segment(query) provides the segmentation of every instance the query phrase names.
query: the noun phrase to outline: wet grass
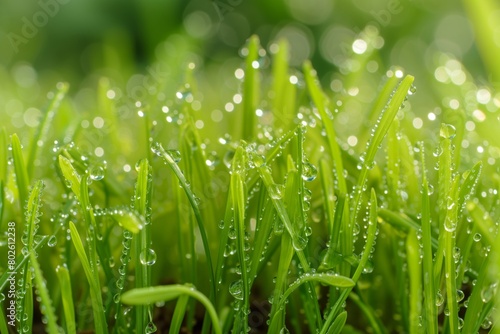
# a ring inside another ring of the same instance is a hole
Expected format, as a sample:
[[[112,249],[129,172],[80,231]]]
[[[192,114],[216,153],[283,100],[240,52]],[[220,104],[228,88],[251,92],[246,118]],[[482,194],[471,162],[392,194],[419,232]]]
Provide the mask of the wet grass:
[[[268,58],[257,37],[252,37],[241,53],[246,56],[230,81],[234,87],[229,101],[208,94],[212,84],[196,77],[196,65],[190,62],[180,89],[169,96],[167,82],[158,83],[163,89],[130,106],[119,105],[120,81],[101,77],[94,92],[97,111],[80,114],[66,85],[59,84],[38,124],[31,133],[9,135],[5,129],[0,132],[0,227],[7,232],[8,222],[15,222],[19,237],[13,242],[16,257],[9,263],[1,262],[2,315],[0,322],[2,332],[15,331],[9,323],[7,306],[13,297],[16,307],[15,327],[21,332],[66,332],[127,333],[131,332],[274,333],[459,333],[494,332],[498,314],[498,262],[499,176],[494,146],[489,146],[490,156],[480,155],[467,144],[481,134],[467,132],[464,112],[444,111],[425,139],[415,134],[412,103],[418,78],[395,69],[379,74],[380,88],[358,113],[340,107],[357,101],[357,94],[338,93],[328,88],[308,60],[300,70],[288,67],[286,41],[273,45],[273,55]],[[347,86],[362,80],[364,74],[351,72],[342,77]],[[15,294],[9,294],[11,272],[16,272]],[[6,233],[2,247],[11,247]],[[357,117],[357,126],[349,119]]]

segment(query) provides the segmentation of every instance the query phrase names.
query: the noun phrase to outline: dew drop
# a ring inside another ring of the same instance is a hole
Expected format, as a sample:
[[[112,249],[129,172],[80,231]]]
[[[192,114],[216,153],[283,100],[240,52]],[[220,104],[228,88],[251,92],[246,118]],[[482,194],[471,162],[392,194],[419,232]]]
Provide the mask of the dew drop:
[[[238,300],[243,300],[243,289],[242,284],[243,286],[242,280],[236,280],[238,281],[234,281],[230,284],[229,291],[234,298]]]
[[[444,122],[441,126],[440,131],[440,137],[446,139],[453,139],[456,135],[456,130],[454,126],[450,124],[444,124]]]
[[[283,185],[276,184],[272,184],[268,189],[269,194],[272,199],[281,199],[283,196]]]
[[[317,176],[317,169],[314,165],[309,162],[304,162],[303,165],[303,170],[302,177],[304,181],[310,182],[314,180]]]
[[[495,295],[497,287],[497,283],[495,282],[486,287],[484,287],[481,291],[481,298],[483,302],[484,303],[488,303],[492,298]]]
[[[440,291],[438,289],[438,293],[437,291],[435,302],[437,307],[439,307],[443,304],[444,300],[444,298]]]
[[[90,171],[90,178],[95,181],[98,181],[103,179],[104,177],[105,171],[103,167],[99,165],[92,167]]]
[[[166,152],[169,154],[175,163],[179,163],[181,159],[181,153],[177,150],[167,150]]]
[[[54,247],[57,243],[57,239],[55,235],[52,235],[49,239],[47,245],[50,247]]]
[[[141,264],[149,266],[154,265],[157,257],[155,252],[153,249],[149,248],[150,249],[143,249],[140,254],[140,260]]]
[[[146,327],[145,329],[145,333],[148,334],[155,333],[157,331],[157,327],[156,326],[153,322],[149,322]]]

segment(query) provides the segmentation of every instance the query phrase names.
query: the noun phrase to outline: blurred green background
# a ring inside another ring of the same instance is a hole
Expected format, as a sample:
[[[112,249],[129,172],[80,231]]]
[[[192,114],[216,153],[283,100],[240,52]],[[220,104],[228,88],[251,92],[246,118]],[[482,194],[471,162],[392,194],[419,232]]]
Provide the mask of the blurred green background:
[[[71,110],[84,118],[100,112],[96,90],[101,77],[110,78],[109,88],[115,88],[112,99],[126,105],[152,97],[168,106],[175,106],[175,94],[185,81],[185,71],[191,61],[195,64],[203,110],[199,116],[209,127],[214,109],[224,110],[225,103],[234,99],[239,87],[233,72],[243,64],[242,50],[249,35],[258,34],[263,50],[261,69],[270,70],[273,44],[280,39],[287,39],[290,45],[290,63],[300,80],[300,66],[305,59],[311,59],[328,94],[342,101],[340,112],[349,110],[349,116],[338,116],[335,122],[340,123],[339,135],[344,142],[349,136],[345,129],[358,129],[362,119],[380,90],[387,72],[399,69],[416,77],[417,97],[412,99],[405,121],[414,141],[436,135],[437,124],[446,120],[446,110],[456,111],[449,117],[463,123],[471,121],[466,130],[482,131],[481,135],[466,139],[478,145],[483,139],[500,148],[496,133],[500,125],[497,112],[500,107],[500,95],[494,90],[500,79],[500,66],[496,60],[500,55],[500,12],[498,4],[491,0],[476,4],[469,0],[459,1],[358,0],[354,1],[306,0],[214,0],[171,1],[147,0],[140,1],[92,0],[51,0],[29,1],[3,0],[0,5],[0,116],[8,132],[32,131],[47,102],[47,93],[54,90],[58,81],[70,82]],[[119,119],[130,119],[131,112],[118,107]],[[58,117],[60,125],[71,121]],[[496,147],[491,155],[500,157]],[[222,134],[212,131],[214,139]]]
[[[127,1],[105,0],[51,0],[29,1],[3,0],[0,6],[0,62],[6,71],[14,71],[22,64],[28,64],[36,70],[40,78],[55,77],[77,84],[94,70],[111,66],[126,73],[137,70],[154,61],[157,45],[175,33],[189,39],[198,53],[208,62],[223,62],[229,57],[233,57],[251,34],[259,34],[264,48],[281,36],[290,40],[292,53],[291,65],[300,65],[304,59],[311,58],[321,74],[338,70],[348,53],[353,40],[368,24],[379,29],[381,38],[378,42],[384,66],[399,65],[411,73],[428,72],[432,64],[433,51],[449,53],[461,60],[466,67],[485,80],[489,77],[479,61],[472,28],[460,2],[451,0],[436,2],[431,1],[383,0],[372,1],[290,0],[262,1],[238,0],[197,0],[189,1],[161,0]]]

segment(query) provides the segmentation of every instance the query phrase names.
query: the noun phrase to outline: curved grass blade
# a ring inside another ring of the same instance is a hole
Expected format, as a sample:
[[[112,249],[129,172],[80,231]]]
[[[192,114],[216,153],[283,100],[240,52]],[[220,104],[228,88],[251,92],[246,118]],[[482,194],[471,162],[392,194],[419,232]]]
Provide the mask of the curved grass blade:
[[[44,145],[51,122],[59,108],[61,102],[65,96],[69,88],[69,84],[65,83],[57,83],[57,91],[54,96],[50,102],[46,112],[40,122],[35,134],[32,138],[30,146],[30,150],[27,161],[27,172],[29,177],[33,177],[33,170],[40,146],[41,148]]]
[[[355,285],[355,281],[350,278],[344,276],[318,273],[319,274],[308,274],[306,273],[294,282],[290,286],[284,293],[280,299],[277,308],[279,309],[284,307],[289,295],[303,284],[307,282],[317,282],[323,284],[340,288],[351,288]],[[277,318],[275,315],[271,320],[270,328],[270,332],[273,332],[273,328],[279,331],[282,325],[277,323]]]
[[[268,165],[276,159],[279,155],[283,153],[284,150],[293,138],[297,135],[297,131],[301,131],[299,126],[294,129],[288,132],[277,140],[273,146],[269,150],[266,156],[265,163]],[[258,171],[252,169],[249,173],[246,184],[247,184],[247,189],[253,189],[260,177]]]
[[[377,228],[377,198],[374,190],[372,188],[371,195],[369,213],[369,218],[366,242],[362,255],[357,268],[352,277],[352,281],[356,284],[367,264],[375,241]],[[352,288],[348,288],[343,290],[340,296],[332,307],[327,316],[324,324],[320,331],[320,334],[326,334],[332,325],[343,304],[351,292]]]
[[[90,294],[96,331],[106,334],[108,331],[100,288],[99,277],[97,274],[96,269],[92,268],[86,253],[77,229],[73,222],[69,222],[71,238],[76,251],[85,273],[88,282],[90,286]]]
[[[30,183],[26,167],[23,156],[20,142],[16,133],[11,136],[12,153],[14,164],[15,173],[19,196],[20,209],[23,210],[25,204],[28,199],[28,188]]]
[[[260,44],[259,39],[256,35],[250,37],[248,44],[248,54],[245,63],[245,72],[243,88],[243,109],[242,136],[242,140],[249,140],[253,139],[254,135],[256,121],[255,120],[255,112],[259,96],[259,89],[260,87],[258,77],[258,71],[259,65],[258,61]]]
[[[65,265],[56,267],[56,271],[61,291],[61,296],[66,327],[66,333],[71,334],[76,334],[76,326],[74,308],[73,298],[72,294],[71,281],[68,269]]]
[[[121,299],[123,303],[131,305],[143,305],[152,304],[158,302],[166,302],[178,298],[183,295],[187,295],[196,299],[204,306],[209,314],[213,324],[213,329],[216,334],[222,334],[216,311],[209,299],[205,295],[198,291],[195,287],[187,285],[170,285],[166,286],[161,286],[149,287],[138,289],[133,289],[126,292],[122,295]]]
[[[396,88],[400,79],[394,75],[389,77],[388,77],[381,91],[377,94],[377,98],[367,117],[368,122],[363,122],[364,126],[359,136],[360,142],[366,142],[370,139],[368,138],[370,131],[369,126],[376,123],[380,110],[383,110],[388,100],[390,99],[393,92]]]
[[[347,312],[344,311],[339,314],[328,331],[327,334],[340,334],[345,325],[347,318]]]
[[[361,170],[355,190],[353,205],[354,210],[351,219],[351,226],[356,222],[358,213],[361,205],[361,199],[367,179],[368,171],[374,166],[375,160],[375,156],[384,138],[390,127],[393,120],[407,96],[409,90],[414,80],[414,76],[407,75],[401,82],[384,109],[381,112],[377,122],[375,125],[373,134],[368,144],[362,159],[362,163]]]
[[[210,295],[212,299],[215,295],[215,285],[213,265],[207,236],[202,217],[195,197],[187,181],[172,155],[164,149],[160,143],[156,143],[153,147],[153,151],[159,156],[162,157],[175,174],[186,194],[193,210],[198,224],[207,261],[209,273],[208,277],[210,284]]]
[[[329,111],[327,106],[328,101],[324,93],[321,89],[316,73],[309,61],[303,63],[303,71],[309,94],[319,113],[323,123],[327,136],[331,155],[335,165],[336,175],[338,182],[340,195],[344,195],[347,194],[347,187],[344,175],[343,161],[339,145],[338,146],[336,134],[331,117],[329,117]]]

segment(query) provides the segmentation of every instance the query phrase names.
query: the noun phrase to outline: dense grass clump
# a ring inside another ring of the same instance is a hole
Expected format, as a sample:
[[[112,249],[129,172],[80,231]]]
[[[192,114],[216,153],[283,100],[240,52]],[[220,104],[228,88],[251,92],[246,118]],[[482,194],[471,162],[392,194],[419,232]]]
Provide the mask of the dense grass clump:
[[[98,77],[95,89],[69,93],[67,84],[59,84],[39,122],[32,130],[18,134],[0,131],[0,213],[2,236],[2,258],[0,331],[41,332],[151,333],[155,332],[246,333],[470,333],[494,331],[498,310],[499,199],[498,149],[490,145],[488,157],[477,153],[489,146],[474,129],[477,119],[466,110],[444,109],[416,110],[411,103],[418,98],[413,76],[398,68],[367,73],[354,70],[336,74],[336,84],[344,85],[339,89],[324,88],[309,60],[299,69],[289,67],[287,42],[274,43],[268,56],[255,35],[242,50],[245,59],[228,80],[220,85],[204,77],[193,61],[182,65],[182,75],[163,77],[152,86],[140,86],[147,94],[132,101],[119,77]],[[371,87],[371,99],[357,85],[368,76],[381,84]],[[370,46],[364,54],[353,55],[353,61],[365,64],[377,54]],[[423,112],[433,123],[421,130]],[[157,65],[176,64],[169,54]],[[15,250],[15,259],[6,263],[7,250]],[[92,95],[89,103],[82,107],[81,98]],[[15,319],[9,320],[12,299]],[[469,89],[475,90],[472,79],[467,79]],[[16,280],[11,294],[11,276]]]

